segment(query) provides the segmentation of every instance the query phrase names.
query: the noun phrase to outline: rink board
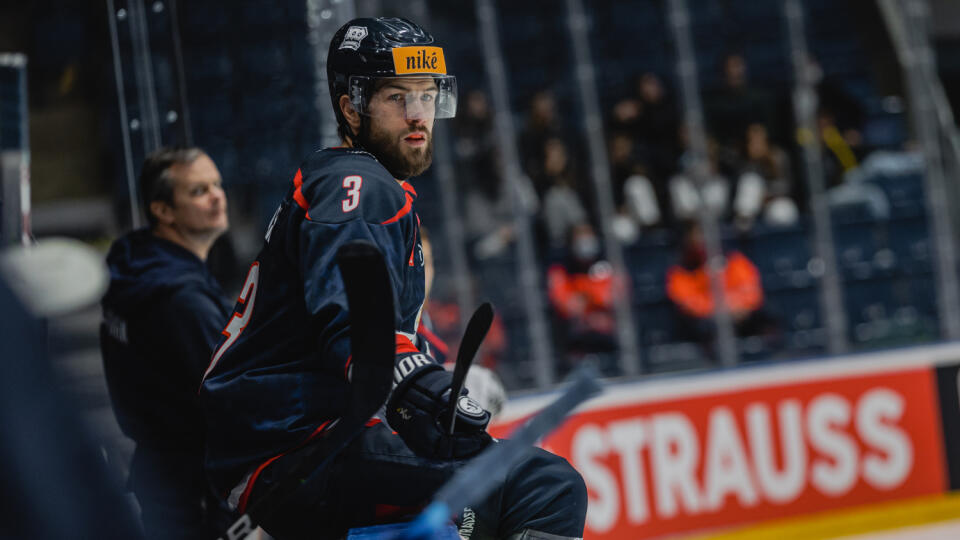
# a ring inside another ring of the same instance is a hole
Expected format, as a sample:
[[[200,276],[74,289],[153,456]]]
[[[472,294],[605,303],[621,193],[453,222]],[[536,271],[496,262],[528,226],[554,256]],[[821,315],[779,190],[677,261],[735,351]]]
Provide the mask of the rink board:
[[[960,493],[948,493],[903,500],[870,504],[790,518],[768,521],[753,525],[731,527],[726,530],[718,530],[686,537],[685,540],[800,540],[834,538],[843,538],[847,540],[860,540],[873,537],[902,540],[918,540],[921,535],[914,531],[930,528],[941,529],[943,524],[949,524],[952,530],[959,526],[957,521],[960,516]],[[947,535],[937,533],[932,537],[941,540],[945,538],[960,538],[960,534]]]
[[[761,366],[609,385],[605,394],[585,404],[561,428],[543,442],[543,446],[568,459],[583,474],[589,493],[586,539],[635,539],[731,530],[784,520],[801,520],[843,510],[860,511],[888,503],[926,500],[960,488],[960,404],[957,394],[960,345],[948,344],[829,359]],[[550,401],[551,393],[512,399],[491,431],[503,437],[521,421]]]

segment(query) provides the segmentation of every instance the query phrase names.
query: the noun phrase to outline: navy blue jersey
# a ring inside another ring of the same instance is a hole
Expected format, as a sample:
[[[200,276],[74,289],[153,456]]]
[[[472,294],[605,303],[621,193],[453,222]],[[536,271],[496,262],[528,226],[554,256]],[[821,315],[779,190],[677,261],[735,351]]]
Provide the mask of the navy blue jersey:
[[[262,465],[313,437],[327,422],[342,415],[348,402],[350,353],[348,309],[343,283],[335,258],[339,246],[354,240],[372,241],[383,253],[396,296],[394,304],[398,355],[418,352],[413,344],[424,298],[424,271],[417,216],[412,207],[416,194],[410,185],[396,181],[371,154],[356,149],[336,148],[314,152],[301,166],[267,229],[264,246],[252,265],[233,314],[212,357],[200,391],[208,428],[207,470],[219,491],[231,490]]]

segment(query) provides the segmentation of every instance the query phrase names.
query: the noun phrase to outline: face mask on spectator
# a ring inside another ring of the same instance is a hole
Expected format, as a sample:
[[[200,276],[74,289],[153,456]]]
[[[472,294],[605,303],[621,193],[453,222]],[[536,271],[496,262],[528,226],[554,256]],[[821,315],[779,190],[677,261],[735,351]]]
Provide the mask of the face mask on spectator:
[[[599,255],[600,247],[598,239],[594,236],[583,236],[573,240],[572,250],[575,257],[580,260],[590,260],[595,258]]]

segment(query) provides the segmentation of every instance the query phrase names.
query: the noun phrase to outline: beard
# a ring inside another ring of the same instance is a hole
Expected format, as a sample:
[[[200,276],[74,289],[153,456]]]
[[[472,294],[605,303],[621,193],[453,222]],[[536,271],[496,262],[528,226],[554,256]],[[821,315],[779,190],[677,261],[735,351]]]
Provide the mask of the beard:
[[[398,180],[402,180],[419,175],[425,171],[432,163],[432,133],[423,128],[411,130],[408,134],[418,132],[423,134],[426,139],[426,144],[419,148],[404,147],[404,143],[394,135],[384,131],[375,129],[370,121],[364,126],[358,138],[362,148],[374,155],[379,162]]]

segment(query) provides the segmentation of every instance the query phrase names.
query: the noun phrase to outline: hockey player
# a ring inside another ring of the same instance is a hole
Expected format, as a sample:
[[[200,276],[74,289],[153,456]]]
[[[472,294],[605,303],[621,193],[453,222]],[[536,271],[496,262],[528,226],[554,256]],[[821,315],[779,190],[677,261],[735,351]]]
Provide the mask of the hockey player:
[[[458,409],[457,431],[449,436],[437,421],[444,415],[452,378],[415,338],[424,298],[424,266],[418,218],[413,208],[417,193],[406,180],[422,173],[431,163],[434,120],[455,116],[456,79],[447,73],[443,51],[428,33],[412,22],[396,18],[363,18],[348,22],[332,37],[327,60],[330,93],[343,145],[318,151],[304,161],[266,231],[264,247],[251,267],[234,314],[204,376],[201,392],[208,428],[207,466],[211,481],[234,511],[242,512],[298,459],[298,451],[324,436],[324,432],[344,411],[352,380],[346,296],[334,255],[341,244],[360,239],[375,243],[384,255],[396,296],[396,385],[385,407],[389,427],[377,418],[323,471],[311,476],[274,516],[261,525],[276,538],[339,538],[350,527],[404,519],[417,511],[456,469],[492,442],[485,428],[490,415],[474,404]],[[540,450],[504,477],[502,488],[477,507],[463,509],[460,534],[466,538],[574,538],[582,536],[587,494],[581,476],[563,459]]]
[[[203,420],[196,388],[230,311],[230,304],[204,262],[213,243],[228,228],[227,203],[216,164],[198,148],[176,149],[160,148],[146,158],[140,178],[143,205],[150,227],[134,231],[114,242],[107,257],[112,282],[102,302],[104,317],[100,336],[105,373],[117,420],[124,433],[137,443],[131,465],[130,485],[140,504],[147,539],[204,539],[220,525],[205,525],[215,508],[205,508],[206,484],[203,469]]]

